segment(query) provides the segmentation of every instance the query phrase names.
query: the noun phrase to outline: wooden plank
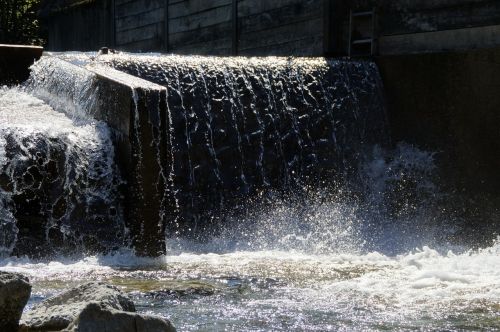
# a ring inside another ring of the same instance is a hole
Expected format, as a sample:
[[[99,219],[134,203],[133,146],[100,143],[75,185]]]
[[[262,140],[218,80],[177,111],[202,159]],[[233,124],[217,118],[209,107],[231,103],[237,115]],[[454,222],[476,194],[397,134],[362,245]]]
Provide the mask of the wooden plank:
[[[384,36],[379,39],[379,53],[385,55],[430,52],[437,52],[463,50],[493,47],[500,45],[500,25],[491,26],[448,30],[420,33],[389,36]]]
[[[210,10],[179,18],[173,19],[169,19],[169,30],[171,34],[186,31],[198,29],[204,27],[206,27],[231,20],[231,5],[226,5],[228,6],[218,7]]]
[[[156,23],[163,22],[164,16],[164,8],[155,9],[131,16],[128,16],[116,19],[116,31],[124,31]]]
[[[356,10],[366,10],[375,7],[381,10],[389,12],[404,12],[409,13],[421,10],[432,10],[460,6],[475,5],[480,3],[490,1],[488,0],[399,0],[395,1],[375,0],[340,0],[335,3],[342,3],[351,9]]]
[[[239,28],[242,34],[255,31],[266,30],[271,28],[296,22],[299,22],[310,19],[314,19],[322,17],[322,0],[310,0],[308,6],[298,5],[290,5],[278,8],[261,13],[239,18],[240,23]]]
[[[110,0],[109,3],[110,6],[108,15],[107,22],[109,22],[109,35],[108,39],[109,41],[109,45],[114,48],[116,45],[116,21],[115,16],[116,18],[115,12],[116,4],[116,0]]]
[[[286,6],[297,6],[297,8],[308,7],[314,0],[278,0],[266,1],[244,0],[240,0],[238,4],[238,8],[239,16],[242,17],[256,14],[269,11],[278,8]]]
[[[136,1],[129,2],[122,5],[117,5],[115,11],[117,19],[118,18],[135,15],[141,13],[150,11],[154,9],[163,8],[163,0],[134,0]]]
[[[159,38],[161,34],[162,26],[161,24],[156,23],[149,25],[134,29],[129,30],[122,32],[117,32],[117,44],[120,45],[127,44],[132,42],[154,38]]]
[[[231,4],[232,0],[192,0],[179,2],[173,4],[171,3],[169,7],[169,18],[173,19],[176,18],[192,15],[192,14],[209,10]]]
[[[322,6],[323,14],[323,38],[324,36],[323,45],[323,53],[330,55],[337,53],[335,51],[336,41],[335,39],[337,31],[335,24],[334,16],[334,6],[332,2],[328,0],[323,0],[323,8]]]
[[[198,43],[185,46],[180,45],[177,47],[172,49],[173,53],[184,54],[211,55],[231,55],[231,40],[230,36],[225,37],[225,38],[202,43]]]
[[[343,51],[343,20],[348,18],[349,10],[346,3],[339,1],[324,0],[323,7],[323,33],[324,37],[323,48],[324,55],[329,56],[340,56],[345,54]]]
[[[240,35],[240,51],[247,49],[280,44],[313,36],[322,36],[322,18],[307,20],[279,26],[271,29],[247,33]]]
[[[66,51],[70,50],[79,51],[93,51],[98,50],[101,46],[110,46],[110,40],[108,18],[108,2],[101,2],[94,5],[76,7],[60,13],[51,17],[50,22],[52,33],[50,33],[52,40],[49,41],[49,50]],[[63,25],[64,29],[60,28]]]
[[[490,1],[488,0],[408,0],[404,1],[391,1],[381,6],[391,11],[408,12],[422,10],[427,10],[448,8],[452,7],[461,6],[466,6],[479,4]]]
[[[240,50],[240,55],[247,56],[262,56],[263,54],[267,55],[282,56],[318,56],[322,51],[322,42],[323,38],[320,34],[319,36],[312,36],[297,40],[276,44],[253,48],[251,48],[244,50]]]
[[[120,5],[128,3],[135,1],[137,0],[115,0],[116,5]]]
[[[453,29],[468,27],[477,27],[481,26],[494,25],[500,23],[500,2],[495,0],[477,2],[475,5],[463,5],[452,7],[442,7],[438,9],[421,10],[413,12],[395,13],[386,13],[381,18],[382,28],[382,34],[387,35],[392,35],[406,33],[412,33],[434,31]]]
[[[160,51],[161,49],[161,41],[157,38],[151,38],[149,39],[136,41],[128,43],[123,44],[116,48],[119,50],[127,51],[142,52]]]
[[[180,45],[187,45],[199,43],[204,43],[219,39],[222,36],[228,36],[231,32],[232,25],[231,22],[224,22],[219,24],[208,27],[198,29],[194,30],[171,34],[169,36],[170,45],[174,48]]]

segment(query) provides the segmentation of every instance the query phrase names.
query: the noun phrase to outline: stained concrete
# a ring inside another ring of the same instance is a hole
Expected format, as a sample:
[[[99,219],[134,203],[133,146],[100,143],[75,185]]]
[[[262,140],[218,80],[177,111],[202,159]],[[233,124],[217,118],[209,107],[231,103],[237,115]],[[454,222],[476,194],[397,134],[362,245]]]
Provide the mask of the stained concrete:
[[[410,55],[380,56],[377,61],[384,84],[387,101],[393,142],[405,141],[438,153],[436,157],[442,169],[441,179],[456,189],[473,193],[500,195],[500,48],[493,48],[471,51]]]

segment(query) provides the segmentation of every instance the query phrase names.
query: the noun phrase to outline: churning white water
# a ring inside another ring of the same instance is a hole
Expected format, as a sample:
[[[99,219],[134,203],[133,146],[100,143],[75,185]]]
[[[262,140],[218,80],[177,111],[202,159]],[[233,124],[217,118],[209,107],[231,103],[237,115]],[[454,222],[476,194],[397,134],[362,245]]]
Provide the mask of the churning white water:
[[[95,256],[72,260],[63,258],[48,262],[38,262],[25,259],[7,259],[1,262],[1,270],[27,274],[34,284],[32,304],[67,287],[88,280],[105,280],[121,287],[130,292],[141,311],[159,314],[170,319],[180,331],[191,330],[215,331],[313,330],[321,331],[334,330],[495,330],[500,328],[500,241],[497,240],[491,247],[459,253],[437,251],[426,246],[393,257],[376,252],[354,254],[348,252],[335,254],[317,255],[294,251],[265,250],[261,251],[237,251],[223,254],[211,253],[181,253],[152,260],[137,258],[128,252],[111,256]]]
[[[92,238],[101,238],[103,245],[114,244],[112,239],[108,240],[105,233],[99,232],[105,215],[95,207],[104,206],[115,211],[111,217],[107,219],[107,227],[119,234],[124,231],[119,208],[116,204],[117,186],[117,176],[110,130],[105,123],[86,118],[74,112],[70,106],[59,105],[61,111],[67,110],[67,113],[56,111],[43,101],[24,91],[20,88],[0,88],[0,254],[10,254],[17,242],[17,246],[29,246],[36,256],[38,250],[46,250],[30,239],[30,234],[22,233],[23,222],[41,224],[38,230],[48,241],[57,246],[61,238],[78,246]],[[39,215],[45,222],[29,220],[16,220],[15,213],[22,216],[28,207],[32,216]],[[36,202],[30,206],[23,202]],[[29,226],[31,232],[38,227]],[[39,207],[34,212],[32,206]]]
[[[432,155],[401,144],[388,158],[381,149],[375,148],[372,157],[361,167],[363,182],[369,189],[360,199],[351,193],[341,192],[327,196],[316,193],[286,198],[271,196],[264,199],[272,203],[254,202],[243,220],[239,219],[204,244],[174,238],[168,239],[169,255],[153,259],[139,258],[127,250],[110,255],[78,257],[61,257],[38,261],[25,258],[7,258],[0,262],[0,270],[27,274],[35,286],[30,305],[71,286],[90,280],[106,281],[123,288],[132,296],[140,311],[162,315],[172,321],[179,331],[267,331],[271,330],[326,331],[434,330],[439,331],[500,330],[500,237],[481,248],[471,249],[470,245],[456,237],[460,224],[450,213],[440,214],[430,213],[440,196],[430,180],[433,167]],[[419,178],[418,194],[405,198],[405,208],[398,208],[396,214],[382,197]]]

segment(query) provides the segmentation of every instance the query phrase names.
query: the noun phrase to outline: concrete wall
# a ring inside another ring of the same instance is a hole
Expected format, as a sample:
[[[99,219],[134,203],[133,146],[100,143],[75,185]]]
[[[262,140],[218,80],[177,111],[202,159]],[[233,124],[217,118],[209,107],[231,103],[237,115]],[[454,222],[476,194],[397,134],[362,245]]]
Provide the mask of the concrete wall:
[[[116,206],[123,204],[123,214],[132,244],[138,255],[156,256],[165,253],[164,225],[160,213],[160,202],[162,202],[163,185],[158,183],[161,177],[161,156],[166,156],[163,141],[158,139],[160,131],[166,132],[166,88],[113,69],[87,64],[82,56],[76,60],[68,54],[65,60],[58,57],[43,56],[37,65],[38,69],[32,73],[33,88],[66,101],[69,106],[82,107],[86,113],[98,120],[105,121],[111,129],[113,143],[115,147],[115,161],[125,183],[119,184],[124,202],[116,202]],[[38,209],[37,203],[26,200],[25,209],[21,210],[28,218],[32,217],[30,207],[34,205]],[[108,206],[98,206],[95,210],[105,217],[109,216]],[[97,223],[99,227],[112,223],[107,219],[103,222]],[[120,236],[120,234],[111,234],[111,238]],[[104,236],[105,232],[100,230],[99,236]],[[35,225],[29,227],[28,235]],[[81,220],[77,219],[74,224],[79,224]],[[68,227],[73,231],[72,225]],[[73,62],[79,62],[77,66]],[[98,209],[104,209],[103,213]]]
[[[393,6],[382,19],[382,36],[380,44],[380,53],[385,54],[410,53],[439,51],[462,50],[500,46],[500,2],[493,0],[444,0],[420,1],[408,1],[406,5],[402,7]]]
[[[195,0],[184,1],[174,0],[167,1],[163,0],[115,0],[116,26],[116,48],[126,50],[165,51],[183,54],[203,54],[220,55],[239,54],[250,55],[263,53],[277,55],[313,55],[322,53],[323,37],[323,0],[285,0],[264,2],[249,0],[213,0],[209,1]]]
[[[164,37],[165,25],[164,18],[166,14],[165,9],[166,0],[138,0],[134,1],[126,0],[114,0],[115,4],[115,37],[115,47],[123,50],[150,51],[159,51],[164,49]]]
[[[113,0],[102,0],[100,1],[88,2],[82,5],[68,8],[60,11],[54,12],[44,20],[49,32],[47,49],[53,51],[63,51],[70,50],[79,51],[96,50],[103,46],[114,44],[114,9]]]
[[[473,51],[416,55],[381,56],[377,60],[385,88],[393,141],[404,141],[415,144],[431,151],[437,151],[436,157],[441,166],[443,179],[453,183],[465,191],[489,193],[500,195],[500,72],[500,48]]]
[[[254,55],[323,55],[324,35],[324,10],[330,1],[320,0],[288,0],[270,1],[234,0],[104,0],[69,8],[52,13],[47,20],[49,28],[49,50],[59,51],[72,50],[96,50],[103,46],[111,46],[121,50],[138,51],[157,51],[190,54],[231,55],[231,54]]]
[[[105,9],[96,4],[77,7],[81,14],[55,13],[51,31],[52,37],[56,28],[65,32],[66,39],[50,37],[49,48],[61,50],[80,49],[95,50],[104,44],[131,51],[156,51],[187,54],[292,55],[319,56],[326,55],[341,56],[347,54],[349,27],[349,10],[377,9],[378,62],[384,80],[391,116],[394,140],[407,140],[428,149],[443,151],[440,155],[450,177],[460,178],[464,187],[493,192],[499,190],[499,119],[500,99],[498,98],[500,70],[497,63],[500,56],[500,2],[496,0],[281,0],[266,1],[246,0],[114,0],[114,6],[107,7],[116,19],[114,26],[104,24],[102,19],[92,28],[96,30],[91,44],[76,29],[86,30],[91,25],[82,23],[74,17],[83,17],[94,10],[95,15],[104,15]],[[111,35],[102,29],[112,29]]]

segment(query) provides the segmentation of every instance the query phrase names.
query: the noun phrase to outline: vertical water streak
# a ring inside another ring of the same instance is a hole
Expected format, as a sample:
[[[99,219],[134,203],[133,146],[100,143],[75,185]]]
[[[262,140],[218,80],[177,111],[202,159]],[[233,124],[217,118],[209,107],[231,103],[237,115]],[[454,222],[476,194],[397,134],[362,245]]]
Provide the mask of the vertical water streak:
[[[170,126],[166,133],[171,151],[167,152],[171,179],[168,191],[175,196],[175,208],[180,232],[199,233],[210,228],[213,218],[219,218],[223,209],[236,206],[245,199],[269,189],[286,191],[307,183],[334,185],[337,180],[350,176],[364,148],[385,140],[381,124],[385,119],[383,100],[376,95],[378,75],[376,67],[366,63],[340,60],[279,58],[227,58],[187,56],[139,56],[120,54],[98,58],[99,62],[164,86],[169,90],[168,105]]]

